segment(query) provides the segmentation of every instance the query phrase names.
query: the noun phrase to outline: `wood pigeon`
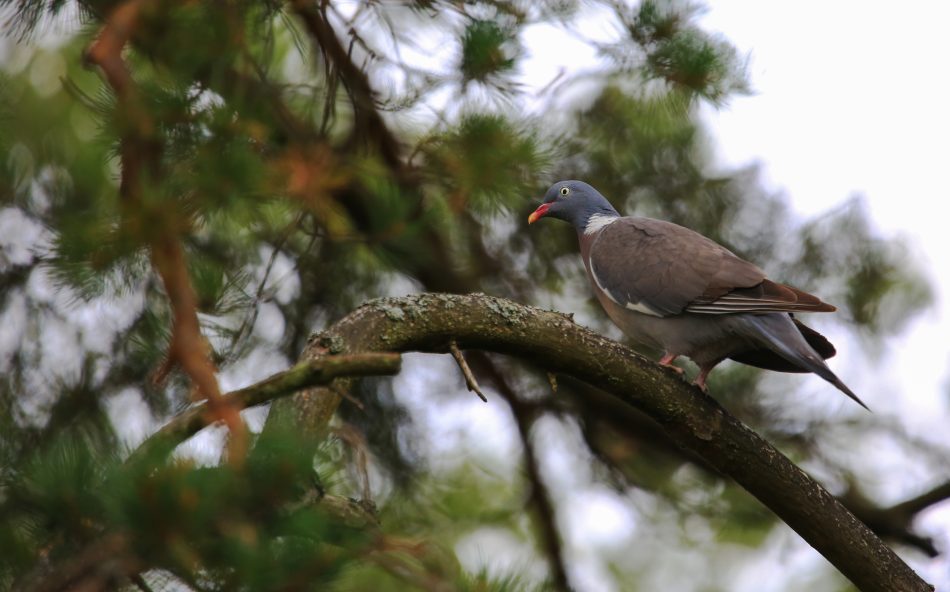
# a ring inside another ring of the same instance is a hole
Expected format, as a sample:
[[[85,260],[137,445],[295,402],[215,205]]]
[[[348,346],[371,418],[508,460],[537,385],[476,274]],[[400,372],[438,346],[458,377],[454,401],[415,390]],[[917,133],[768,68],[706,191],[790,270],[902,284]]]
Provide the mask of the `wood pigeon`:
[[[528,218],[529,225],[543,217],[554,217],[573,224],[578,234],[582,258],[596,296],[613,322],[638,345],[663,352],[658,363],[682,372],[671,364],[679,355],[691,358],[701,369],[694,383],[706,392],[706,379],[710,371],[726,358],[761,368],[785,372],[812,372],[829,382],[862,406],[868,408],[822,361],[836,354],[833,345],[824,337],[792,316],[799,312],[832,312],[835,307],[804,291],[766,279],[763,271],[710,239],[674,223],[642,217],[621,217],[604,196],[587,183],[568,179],[551,185],[541,205]]]

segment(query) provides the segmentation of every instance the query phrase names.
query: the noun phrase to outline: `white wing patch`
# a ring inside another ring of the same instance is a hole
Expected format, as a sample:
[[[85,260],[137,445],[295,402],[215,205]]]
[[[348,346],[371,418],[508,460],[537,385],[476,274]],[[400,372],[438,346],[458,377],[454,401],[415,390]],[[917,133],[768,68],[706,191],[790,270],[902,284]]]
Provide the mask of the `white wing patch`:
[[[608,225],[620,218],[615,215],[595,214],[590,216],[584,230],[584,235],[590,235],[601,230]]]
[[[627,302],[625,308],[633,311],[657,317],[661,317],[662,316],[648,306],[642,303],[638,302],[637,303]]]

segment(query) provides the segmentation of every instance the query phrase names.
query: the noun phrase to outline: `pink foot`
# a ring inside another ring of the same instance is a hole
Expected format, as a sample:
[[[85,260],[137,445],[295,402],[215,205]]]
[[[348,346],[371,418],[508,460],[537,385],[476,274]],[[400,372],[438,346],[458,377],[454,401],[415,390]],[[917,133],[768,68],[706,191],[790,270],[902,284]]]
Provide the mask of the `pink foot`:
[[[703,393],[708,395],[708,387],[706,381],[708,375],[712,368],[701,368],[700,372],[696,379],[694,380],[693,384],[698,387]]]
[[[661,358],[658,363],[663,366],[673,371],[677,374],[682,375],[684,371],[682,368],[677,367],[672,364],[678,356],[675,354],[665,353]]]

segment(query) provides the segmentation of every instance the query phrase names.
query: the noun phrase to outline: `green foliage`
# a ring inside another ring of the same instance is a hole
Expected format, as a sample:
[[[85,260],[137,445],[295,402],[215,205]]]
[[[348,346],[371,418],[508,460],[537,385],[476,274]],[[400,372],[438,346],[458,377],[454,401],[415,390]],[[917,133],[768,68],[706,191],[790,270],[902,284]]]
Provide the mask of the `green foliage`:
[[[0,0],[20,43],[2,48],[0,68],[0,223],[10,229],[0,245],[0,588],[28,585],[121,538],[110,585],[127,586],[134,575],[193,589],[466,590],[482,592],[549,589],[537,572],[546,552],[515,448],[486,467],[420,430],[458,402],[456,376],[432,383],[422,367],[399,388],[390,380],[361,380],[337,417],[366,441],[359,445],[269,424],[242,462],[200,466],[164,455],[124,458],[137,415],[119,413],[126,398],[145,404],[152,423],[162,423],[193,400],[191,383],[179,368],[167,368],[174,316],[165,287],[152,266],[156,243],[181,244],[202,328],[222,377],[244,383],[298,357],[311,333],[373,297],[415,290],[490,293],[588,315],[590,324],[611,330],[589,296],[573,233],[563,226],[527,230],[525,218],[546,186],[558,178],[591,179],[622,211],[657,216],[698,229],[802,288],[820,288],[871,341],[898,329],[930,300],[929,289],[900,241],[880,239],[857,204],[802,224],[793,219],[784,197],[763,191],[755,167],[712,174],[697,104],[722,103],[749,87],[736,49],[695,25],[696,9],[676,3],[489,2],[81,2]],[[564,380],[556,398],[531,369],[495,361],[501,375],[540,419],[555,417],[588,467],[570,466],[575,489],[609,483],[625,504],[634,492],[650,499],[649,510],[630,508],[642,522],[666,514],[703,520],[722,542],[758,546],[775,524],[748,496],[683,456],[649,420]],[[545,25],[578,36],[591,5],[615,25],[612,40],[588,40],[603,56],[602,70],[577,76],[570,72],[529,98],[520,86],[526,30]],[[805,421],[789,426],[763,405],[761,373],[745,367],[717,371],[711,390],[734,394],[722,403],[804,459],[821,463]],[[83,58],[117,9],[142,5],[123,53],[133,91],[119,94],[102,67]],[[474,572],[458,546],[484,529],[504,530],[529,558],[519,573],[499,573],[490,549]],[[380,528],[340,518],[319,497],[362,495],[359,455],[365,455]],[[637,589],[640,576],[618,557],[588,549],[619,589]],[[76,6],[84,24],[61,25],[56,44],[30,42]],[[550,106],[578,88],[590,96],[582,108]],[[562,517],[583,496],[550,490]],[[425,41],[429,35],[442,40],[433,57]],[[139,182],[129,191],[128,170],[140,170]],[[493,443],[502,434],[484,433],[479,441]],[[541,105],[526,116],[526,97]]]
[[[202,468],[183,463],[161,464],[159,458],[138,458],[126,463],[105,454],[97,454],[85,442],[72,438],[58,438],[26,460],[17,479],[7,484],[6,517],[15,527],[4,533],[1,573],[8,579],[53,542],[57,543],[51,561],[64,558],[112,533],[137,533],[130,552],[191,582],[206,575],[220,581],[221,589],[268,590],[290,584],[306,572],[309,581],[329,583],[371,542],[367,532],[337,524],[319,505],[299,504],[312,485],[312,446],[302,445],[299,436],[285,433],[261,439],[242,467],[228,465]]]
[[[457,126],[444,136],[432,139],[426,146],[425,154],[448,197],[450,207],[456,213],[462,206],[476,214],[489,214],[505,208],[506,213],[534,189],[530,176],[545,162],[547,156],[540,146],[533,130],[520,130],[516,124],[496,114],[474,114],[463,117]]]
[[[466,25],[461,40],[461,61],[459,66],[463,80],[490,83],[496,81],[512,69],[516,62],[512,49],[517,43],[517,37],[512,29],[494,20],[474,19]]]
[[[813,274],[847,277],[845,284],[838,288],[856,324],[872,332],[881,331],[896,332],[911,318],[913,311],[924,309],[933,298],[930,288],[915,271],[915,264],[906,246],[897,240],[887,241],[872,235],[867,214],[859,200],[852,200],[825,218],[807,226],[803,231],[802,259],[809,264],[805,267]]]
[[[697,11],[695,7],[684,7],[648,0],[641,3],[636,15],[628,24],[630,35],[644,48],[649,76],[664,80],[676,89],[683,90],[716,103],[723,101],[733,94],[748,92],[744,72],[734,49],[728,42],[713,37],[689,23]]]

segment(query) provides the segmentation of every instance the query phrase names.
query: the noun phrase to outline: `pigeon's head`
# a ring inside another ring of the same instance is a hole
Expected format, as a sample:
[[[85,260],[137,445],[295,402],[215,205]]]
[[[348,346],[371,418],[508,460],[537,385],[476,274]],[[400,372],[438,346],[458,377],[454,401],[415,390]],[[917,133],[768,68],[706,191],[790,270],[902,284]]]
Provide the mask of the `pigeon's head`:
[[[543,202],[528,218],[529,225],[543,217],[554,217],[571,223],[579,230],[584,230],[592,216],[599,215],[615,217],[618,213],[603,195],[587,183],[575,180],[566,180],[555,183],[547,190]]]

